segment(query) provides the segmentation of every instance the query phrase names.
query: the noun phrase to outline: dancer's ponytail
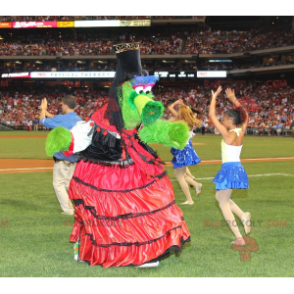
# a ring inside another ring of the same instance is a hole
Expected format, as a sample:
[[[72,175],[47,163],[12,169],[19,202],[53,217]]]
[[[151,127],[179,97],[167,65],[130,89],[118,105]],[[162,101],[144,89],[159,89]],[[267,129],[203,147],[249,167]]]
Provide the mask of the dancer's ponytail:
[[[241,106],[237,106],[239,107],[233,107],[233,109],[227,110],[224,114],[228,116],[233,119],[235,125],[239,125],[246,121],[247,117],[245,109]]]
[[[239,119],[240,123],[238,124],[241,124],[246,121],[247,117],[247,113],[245,109],[241,106],[237,106],[239,107],[232,108],[237,112],[238,112]]]

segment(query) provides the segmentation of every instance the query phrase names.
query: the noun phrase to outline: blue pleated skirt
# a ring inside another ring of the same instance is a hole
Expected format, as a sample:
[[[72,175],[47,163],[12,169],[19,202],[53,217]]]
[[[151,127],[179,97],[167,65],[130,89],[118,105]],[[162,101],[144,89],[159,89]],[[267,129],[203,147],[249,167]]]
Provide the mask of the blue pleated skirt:
[[[188,144],[181,150],[180,150],[173,148],[172,147],[170,151],[174,156],[172,160],[173,168],[177,168],[185,166],[196,165],[201,162],[201,161],[197,154],[193,148],[193,146],[191,140],[189,140]]]
[[[216,185],[215,190],[237,189],[248,189],[249,187],[249,183],[247,174],[244,168],[241,164],[240,162],[228,162],[222,164],[222,167],[213,180],[213,183],[217,184]]]

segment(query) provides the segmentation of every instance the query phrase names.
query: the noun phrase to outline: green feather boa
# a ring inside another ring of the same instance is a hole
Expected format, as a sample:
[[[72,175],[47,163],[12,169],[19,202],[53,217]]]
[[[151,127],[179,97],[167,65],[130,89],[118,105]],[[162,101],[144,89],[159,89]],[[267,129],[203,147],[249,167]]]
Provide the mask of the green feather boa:
[[[48,134],[46,141],[45,149],[48,156],[52,156],[56,153],[62,151],[67,151],[70,145],[72,140],[70,131],[62,127],[58,127],[54,129]]]

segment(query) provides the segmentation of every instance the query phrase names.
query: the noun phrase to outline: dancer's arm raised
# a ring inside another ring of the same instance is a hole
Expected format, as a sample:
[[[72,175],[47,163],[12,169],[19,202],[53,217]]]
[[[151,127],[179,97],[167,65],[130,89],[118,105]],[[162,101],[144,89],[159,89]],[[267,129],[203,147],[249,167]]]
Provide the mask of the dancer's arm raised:
[[[229,144],[235,140],[235,136],[233,133],[229,133],[225,126],[219,121],[216,115],[215,111],[216,99],[219,94],[222,90],[222,88],[223,87],[219,86],[216,92],[212,91],[211,90],[212,97],[210,105],[209,114],[209,116],[213,123],[215,127],[216,127],[223,137],[224,141],[228,144]]]
[[[173,108],[177,105],[183,105],[184,103],[182,99],[180,99],[176,101],[175,102],[168,106],[168,109],[171,113],[174,118],[173,118],[169,121],[175,121],[179,119],[178,112]]]
[[[240,114],[241,124],[240,126],[245,134],[246,131],[248,122],[248,114],[245,108],[241,106],[240,102],[237,99],[235,95],[235,91],[229,88],[225,90],[228,100],[230,100],[233,104],[233,109],[237,111],[239,111]]]

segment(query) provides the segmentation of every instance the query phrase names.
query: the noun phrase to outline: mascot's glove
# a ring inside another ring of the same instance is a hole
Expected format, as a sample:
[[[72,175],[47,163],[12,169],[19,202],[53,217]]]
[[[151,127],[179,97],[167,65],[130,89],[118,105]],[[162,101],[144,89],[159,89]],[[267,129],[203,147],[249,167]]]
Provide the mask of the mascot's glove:
[[[62,127],[58,127],[54,129],[47,136],[45,149],[48,156],[53,156],[55,152],[56,153],[62,151],[67,151],[72,141],[72,137],[70,131]]]
[[[189,138],[189,128],[187,124],[182,122],[174,122],[158,120],[153,124],[146,126],[139,130],[139,135],[142,141],[146,143],[158,143],[162,144],[166,146],[173,147],[177,149],[183,149],[186,145]]]

